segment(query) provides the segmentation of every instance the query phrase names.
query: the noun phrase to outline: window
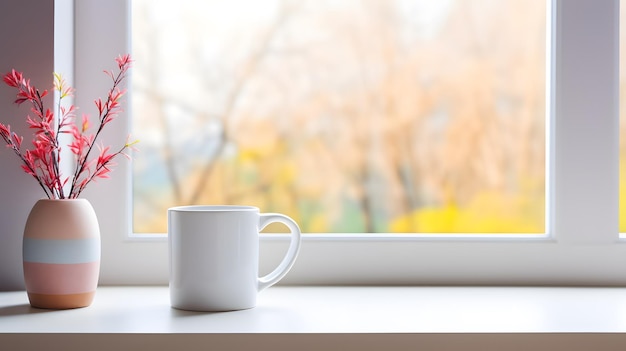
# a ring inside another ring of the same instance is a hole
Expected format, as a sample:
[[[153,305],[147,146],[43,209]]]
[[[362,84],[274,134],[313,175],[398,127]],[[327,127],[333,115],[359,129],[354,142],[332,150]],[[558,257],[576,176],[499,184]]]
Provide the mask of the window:
[[[133,74],[133,134],[142,141],[142,153],[135,159],[133,175],[134,232],[166,232],[165,210],[170,206],[194,204],[251,204],[267,211],[285,213],[296,219],[305,233],[430,233],[544,233],[545,175],[545,0],[511,0],[433,1],[429,0],[311,1],[266,0],[206,1],[133,0],[132,5],[133,54],[137,61]]]
[[[620,6],[620,69],[619,78],[620,122],[620,180],[619,193],[620,203],[619,207],[620,227],[620,233],[626,233],[626,85],[626,81],[625,77],[626,73],[626,56],[623,49],[626,48],[626,28],[624,25],[624,21],[626,18],[626,6]]]
[[[618,98],[617,90],[618,60],[618,1],[572,0],[554,0],[549,3],[550,32],[548,70],[548,108],[549,112],[547,178],[547,236],[450,236],[443,238],[420,235],[393,236],[383,235],[318,235],[305,238],[300,256],[287,280],[291,283],[434,284],[616,284],[625,282],[626,250],[618,236]],[[159,238],[140,238],[130,235],[130,178],[117,176],[88,194],[101,219],[103,235],[102,283],[154,283],[167,281],[167,243]],[[128,50],[128,3],[121,0],[107,2],[91,1],[76,1],[76,88],[87,96],[94,96],[101,81],[89,75],[93,67],[106,67],[112,57]],[[286,243],[281,236],[262,236],[262,268],[272,266],[273,255],[279,256]],[[120,130],[106,136],[124,141],[129,126],[121,126]],[[81,96],[77,96],[77,105],[89,104]],[[119,25],[111,26],[110,18],[120,18]],[[130,168],[123,166],[116,171],[129,173]]]

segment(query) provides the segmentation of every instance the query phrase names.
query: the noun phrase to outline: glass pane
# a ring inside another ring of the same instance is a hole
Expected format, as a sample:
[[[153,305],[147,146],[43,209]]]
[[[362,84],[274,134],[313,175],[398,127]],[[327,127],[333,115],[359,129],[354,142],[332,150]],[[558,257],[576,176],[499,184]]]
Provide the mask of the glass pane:
[[[624,8],[624,3],[620,1],[620,25],[619,29],[620,45],[619,96],[619,130],[620,138],[619,169],[620,173],[619,178],[619,229],[620,233],[626,233],[626,147],[626,105],[626,89],[623,88],[626,83],[624,67],[626,58],[624,49],[626,44],[626,31],[624,21],[626,14],[626,8]]]
[[[620,157],[619,207],[619,225],[620,233],[626,233],[626,111],[625,107],[626,101],[626,91],[625,87],[626,81],[625,76],[626,72],[625,71],[626,67],[624,66],[626,58],[624,55],[626,54],[625,49],[626,42],[624,20],[626,20],[626,9],[620,0],[620,60],[619,95],[619,103],[620,107],[619,111],[620,125]]]
[[[135,136],[142,141],[134,165],[134,228],[136,232],[166,232],[166,208],[184,204],[243,204],[259,206],[263,212],[281,212],[293,217],[307,233],[408,233],[544,233],[545,171],[545,0],[363,0],[259,1],[133,0],[133,57],[132,110]]]

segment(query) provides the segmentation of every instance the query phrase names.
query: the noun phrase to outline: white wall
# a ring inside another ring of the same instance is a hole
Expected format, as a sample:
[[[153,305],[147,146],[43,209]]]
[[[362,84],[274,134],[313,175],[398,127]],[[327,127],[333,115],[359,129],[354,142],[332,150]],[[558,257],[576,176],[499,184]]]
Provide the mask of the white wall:
[[[0,5],[0,73],[4,74],[14,68],[25,73],[31,79],[31,83],[42,89],[51,87],[54,61],[54,2],[35,0],[1,0]],[[44,195],[35,180],[21,171],[17,157],[9,150],[0,144],[0,290],[13,290],[23,288],[21,255],[23,227],[30,209],[36,201]],[[29,108],[24,105],[18,109],[13,102],[15,98],[14,91],[3,83],[0,87],[0,122],[10,124],[13,130],[25,136],[25,142],[30,139],[30,133],[25,121]]]

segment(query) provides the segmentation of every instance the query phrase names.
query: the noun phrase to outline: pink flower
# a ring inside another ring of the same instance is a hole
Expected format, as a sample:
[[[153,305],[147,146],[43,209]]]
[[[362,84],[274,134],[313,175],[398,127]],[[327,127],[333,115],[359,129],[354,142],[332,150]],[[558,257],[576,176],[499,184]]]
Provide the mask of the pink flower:
[[[12,140],[14,144],[17,148],[18,149],[20,149],[23,141],[23,137],[19,136],[15,133],[12,133]]]
[[[113,84],[107,93],[105,103],[100,98],[95,101],[98,112],[98,125],[94,133],[86,133],[91,128],[88,114],[83,114],[80,129],[75,122],[75,105],[62,106],[62,101],[65,97],[72,96],[75,90],[58,74],[54,73],[53,88],[59,92],[56,109],[58,116],[51,110],[44,107],[43,98],[48,94],[47,89],[42,92],[30,84],[30,80],[24,78],[22,73],[13,69],[3,76],[3,81],[9,86],[17,89],[15,104],[31,103],[31,114],[25,118],[29,128],[34,129],[34,136],[31,149],[22,151],[23,138],[10,130],[10,126],[0,123],[0,135],[7,145],[22,161],[21,168],[36,180],[49,198],[77,198],[89,183],[96,178],[108,178],[115,158],[119,155],[128,156],[125,152],[127,148],[134,149],[128,141],[117,152],[110,152],[110,146],[105,147],[98,145],[99,153],[96,157],[91,157],[91,152],[104,126],[112,121],[121,111],[120,101],[126,91],[119,88],[133,62],[129,55],[116,57],[119,72],[104,71],[113,80]],[[66,145],[73,154],[75,168],[71,175],[62,175],[61,170],[61,152]],[[59,141],[60,134],[69,134],[73,139],[63,147]],[[69,186],[68,193],[65,185]]]
[[[125,70],[131,67],[133,61],[131,58],[130,54],[125,54],[127,55],[121,55],[119,56],[115,59],[118,64],[118,68],[121,70]]]
[[[110,146],[105,147],[97,146],[100,150],[100,154],[98,157],[97,161],[97,165],[96,167],[98,168],[106,166],[106,164],[110,162],[114,155],[112,154],[108,154],[106,153],[110,150]]]

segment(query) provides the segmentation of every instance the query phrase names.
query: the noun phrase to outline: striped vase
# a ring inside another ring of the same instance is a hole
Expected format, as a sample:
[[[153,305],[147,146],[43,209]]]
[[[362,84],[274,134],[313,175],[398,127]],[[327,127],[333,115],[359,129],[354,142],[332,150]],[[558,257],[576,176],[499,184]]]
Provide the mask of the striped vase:
[[[23,241],[23,262],[25,283],[30,303],[33,307],[53,309],[69,309],[89,306],[93,300],[98,282],[100,262],[100,233],[96,215],[90,203],[84,199],[73,199],[51,200],[44,199],[37,202],[29,214],[25,227]]]

